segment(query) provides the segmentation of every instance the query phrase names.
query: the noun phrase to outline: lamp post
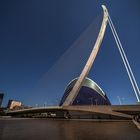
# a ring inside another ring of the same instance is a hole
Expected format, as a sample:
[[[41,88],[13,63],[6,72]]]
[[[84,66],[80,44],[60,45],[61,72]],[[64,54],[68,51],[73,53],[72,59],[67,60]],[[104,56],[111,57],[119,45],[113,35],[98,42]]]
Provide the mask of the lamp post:
[[[98,99],[95,99],[96,104],[97,106]]]
[[[79,101],[80,100],[75,101],[77,102],[77,106],[79,102]]]
[[[120,105],[122,105],[122,104],[121,100],[119,96],[117,96],[118,100]]]
[[[45,103],[44,101],[44,107],[48,106],[47,105],[46,101]]]
[[[89,98],[91,102],[91,105],[93,105],[93,97]]]
[[[35,104],[35,107],[37,107],[37,104]]]

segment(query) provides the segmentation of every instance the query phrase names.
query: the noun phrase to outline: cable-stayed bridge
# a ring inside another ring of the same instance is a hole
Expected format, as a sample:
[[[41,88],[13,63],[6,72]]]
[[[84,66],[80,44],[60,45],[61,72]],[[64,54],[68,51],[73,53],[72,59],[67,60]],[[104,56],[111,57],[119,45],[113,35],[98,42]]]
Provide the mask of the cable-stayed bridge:
[[[67,97],[62,106],[54,106],[50,107],[36,108],[26,109],[14,111],[8,111],[7,114],[12,115],[26,116],[36,114],[44,113],[46,112],[48,116],[52,117],[54,114],[54,117],[59,117],[72,118],[76,116],[86,118],[98,118],[96,119],[103,118],[110,119],[119,118],[119,119],[123,118],[128,119],[132,119],[133,115],[138,121],[140,118],[140,104],[139,106],[140,98],[140,91],[134,75],[128,60],[127,58],[121,42],[119,38],[116,30],[107,9],[104,5],[102,5],[103,11],[103,18],[100,30],[97,38],[90,55],[79,77],[74,86]],[[119,106],[112,106],[114,105],[108,106],[87,106],[83,105],[79,106],[72,106],[72,102],[73,103],[81,88],[86,77],[87,77],[90,70],[94,63],[96,57],[100,48],[105,32],[107,24],[108,22],[112,32],[112,33],[116,43],[125,67],[133,89],[138,103],[137,105]]]

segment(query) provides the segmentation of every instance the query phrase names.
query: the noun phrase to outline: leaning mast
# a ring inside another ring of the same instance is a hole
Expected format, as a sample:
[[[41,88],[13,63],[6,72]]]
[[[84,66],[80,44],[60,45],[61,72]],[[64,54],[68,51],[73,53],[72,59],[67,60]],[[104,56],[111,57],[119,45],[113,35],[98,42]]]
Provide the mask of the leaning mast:
[[[103,18],[100,30],[96,41],[94,47],[93,45],[93,49],[88,59],[84,68],[79,77],[70,93],[66,99],[63,104],[63,106],[66,106],[71,105],[78,94],[80,89],[81,89],[82,86],[84,81],[88,74],[94,62],[96,57],[101,45],[104,35],[108,19],[108,13],[107,8],[103,5],[102,4],[103,12]]]

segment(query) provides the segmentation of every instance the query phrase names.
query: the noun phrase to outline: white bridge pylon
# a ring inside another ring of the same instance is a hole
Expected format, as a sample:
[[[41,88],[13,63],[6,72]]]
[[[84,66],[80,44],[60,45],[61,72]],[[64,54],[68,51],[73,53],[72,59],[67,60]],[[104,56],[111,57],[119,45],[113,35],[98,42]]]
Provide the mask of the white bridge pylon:
[[[129,78],[133,88],[135,94],[138,102],[140,101],[139,96],[140,96],[140,92],[136,81],[133,73],[127,58],[121,43],[114,26],[112,21],[108,13],[106,6],[102,5],[103,11],[103,18],[100,30],[96,41],[92,51],[87,61],[85,66],[82,71],[79,77],[74,86],[67,97],[62,106],[67,106],[72,104],[80,90],[82,86],[84,81],[88,74],[94,62],[101,45],[103,39],[107,24],[108,21],[112,32],[118,48],[124,64]]]

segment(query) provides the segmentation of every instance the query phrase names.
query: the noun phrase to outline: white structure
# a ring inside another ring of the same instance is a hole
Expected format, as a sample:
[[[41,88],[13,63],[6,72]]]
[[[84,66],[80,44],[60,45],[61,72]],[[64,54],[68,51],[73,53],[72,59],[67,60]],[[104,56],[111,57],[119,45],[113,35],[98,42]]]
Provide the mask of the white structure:
[[[121,43],[114,26],[112,21],[108,13],[108,12],[107,8],[103,5],[102,4],[103,12],[103,18],[100,30],[96,41],[92,51],[82,72],[79,77],[73,88],[70,93],[66,99],[63,104],[63,106],[66,106],[71,105],[79,92],[80,88],[81,88],[83,83],[89,72],[94,62],[100,47],[102,42],[107,24],[108,21],[110,26],[110,27],[116,42],[118,48],[124,64],[129,78],[133,88],[135,94],[138,102],[140,102],[139,95],[140,97],[140,91],[139,89],[133,73],[131,69],[130,65],[128,61],[125,53]]]
[[[98,52],[101,44],[102,42],[102,41],[105,31],[108,19],[108,12],[105,6],[103,5],[102,4],[103,12],[103,19],[99,34],[98,35],[97,39],[94,46],[93,45],[93,49],[90,55],[84,68],[78,79],[70,93],[69,96],[68,96],[63,104],[63,106],[67,106],[72,104],[80,89],[82,85],[84,80],[88,74],[92,66]]]

